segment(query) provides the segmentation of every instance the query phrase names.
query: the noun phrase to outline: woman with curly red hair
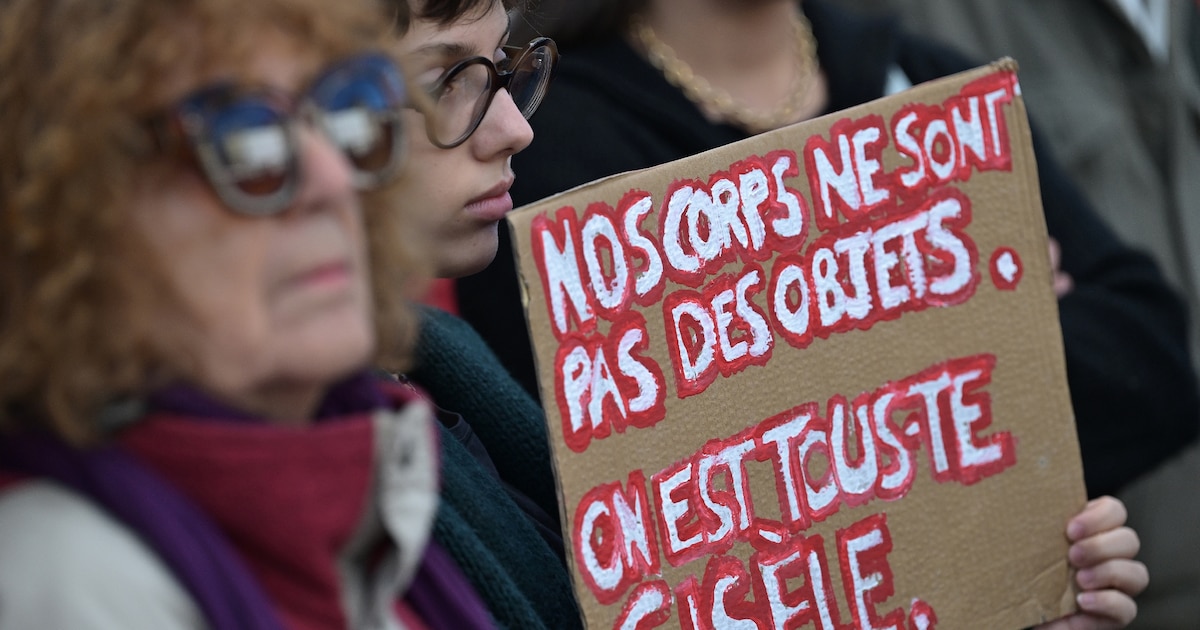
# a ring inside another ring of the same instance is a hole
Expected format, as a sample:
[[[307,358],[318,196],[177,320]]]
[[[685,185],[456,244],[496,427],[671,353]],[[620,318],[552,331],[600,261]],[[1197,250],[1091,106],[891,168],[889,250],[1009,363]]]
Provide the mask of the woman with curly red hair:
[[[373,3],[306,0],[5,0],[0,7],[0,315],[0,628],[489,628],[491,618],[453,561],[429,537],[437,503],[436,439],[429,407],[405,388],[373,376],[371,365],[404,369],[416,323],[401,289],[424,276],[422,237],[392,186],[406,144],[401,110],[410,103],[401,71],[382,50],[390,34]]]

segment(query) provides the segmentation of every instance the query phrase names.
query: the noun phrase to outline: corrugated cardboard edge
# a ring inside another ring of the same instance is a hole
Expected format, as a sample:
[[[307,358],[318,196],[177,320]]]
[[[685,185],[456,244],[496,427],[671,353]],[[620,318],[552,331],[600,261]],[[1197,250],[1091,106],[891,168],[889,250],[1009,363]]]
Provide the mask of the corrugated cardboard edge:
[[[1033,141],[1028,112],[1019,81],[1019,64],[1008,56],[989,64],[991,68],[1006,70],[1017,72],[1018,80],[1015,105],[1020,123],[1018,128],[1010,130],[1010,134],[1015,137],[1019,134],[1032,153]],[[1032,185],[1023,191],[1027,198],[1026,202],[1033,207],[1042,208],[1043,204],[1041,197],[1036,155],[1031,155],[1029,160],[1023,162],[1025,166],[1024,180]],[[1068,579],[1059,598],[1058,616],[1062,617],[1077,612],[1076,594],[1078,590],[1075,584],[1075,570],[1068,566],[1066,568]],[[1065,557],[1051,562],[1042,576],[1052,575],[1063,570],[1068,563]],[[1056,348],[1044,348],[1047,353],[1061,357],[1066,357],[1060,328]],[[1076,511],[1082,510],[1087,503],[1086,494],[1082,489],[1077,501]],[[1042,618],[1034,610],[1028,613],[1032,623],[1043,623],[1051,620]],[[1038,216],[1041,232],[1048,234],[1044,211]],[[1052,305],[1056,324],[1061,326],[1057,300]],[[1072,409],[1068,409],[1073,425],[1076,420]]]
[[[583,184],[515,209],[506,219],[512,243],[517,243],[518,217],[556,210],[556,199],[618,180],[632,178],[643,172],[665,166],[659,166],[616,174]],[[1032,132],[1029,125],[1027,109],[1018,83],[1015,102],[1018,125],[1009,131],[1014,140],[1019,138],[1029,146],[1030,159],[1024,160],[1026,180],[1035,184],[1024,190],[1027,203],[1042,207],[1036,159],[1032,152]],[[988,613],[981,611],[978,628],[996,627],[999,620],[1017,617],[1030,626],[1049,621],[1041,611],[1041,604],[1031,597],[1022,604]],[[1076,612],[1074,571],[1065,566],[1067,562],[1065,556],[1049,563],[1041,575],[1048,579],[1066,569],[1069,577],[1058,600],[1058,618]],[[914,87],[935,85],[977,78],[1000,71],[1018,72],[1018,63],[1008,56],[983,66],[923,83]],[[815,126],[853,116],[886,101],[905,100],[905,91],[850,108],[794,124]],[[536,279],[525,278],[520,251],[514,245],[512,255],[516,266],[522,306],[527,315],[530,301],[530,282],[538,283]],[[569,519],[556,455],[551,462],[554,473],[564,540],[569,540]],[[731,144],[722,146],[669,163],[679,165],[708,160],[710,154],[754,141],[753,137]],[[578,572],[573,555],[567,552],[567,560],[572,582],[576,582]],[[1065,364],[1060,330],[1057,348],[1046,348],[1049,353],[1057,352],[1065,372]],[[1076,511],[1082,510],[1087,501],[1082,487]],[[1038,215],[1042,232],[1047,234],[1044,213]],[[534,351],[535,372],[541,374],[540,359]],[[542,401],[553,399],[553,392],[541,391]],[[531,339],[536,335],[526,315],[526,326]],[[551,451],[556,454],[562,446],[551,444]],[[1074,423],[1073,411],[1068,403],[1066,410]],[[1057,326],[1058,311],[1056,302],[1053,309]],[[581,592],[580,584],[574,584],[576,592]],[[582,607],[579,612],[586,628]],[[548,434],[552,434],[554,428],[547,426]],[[542,385],[539,378],[539,391]]]

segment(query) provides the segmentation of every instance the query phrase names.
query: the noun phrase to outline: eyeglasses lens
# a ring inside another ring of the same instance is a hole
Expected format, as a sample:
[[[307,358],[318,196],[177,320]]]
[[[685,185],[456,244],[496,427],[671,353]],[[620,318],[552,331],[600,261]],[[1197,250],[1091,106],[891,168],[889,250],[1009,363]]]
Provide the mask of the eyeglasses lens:
[[[536,110],[547,92],[557,54],[554,43],[545,37],[531,42],[532,47],[498,63],[484,57],[473,57],[460,62],[449,70],[428,93],[436,104],[434,115],[425,119],[430,139],[436,146],[447,149],[459,146],[474,132],[485,116],[497,92],[502,88],[506,88],[518,109],[527,120]]]
[[[525,118],[530,118],[540,104],[547,90],[552,68],[551,49],[547,46],[540,46],[530,51],[520,60],[509,85],[509,90],[517,106]]]
[[[469,63],[459,67],[453,75],[446,77],[436,97],[435,134],[439,142],[450,144],[456,143],[474,130],[475,125],[483,116],[488,105],[492,84],[492,74],[489,67],[481,60],[477,63]]]

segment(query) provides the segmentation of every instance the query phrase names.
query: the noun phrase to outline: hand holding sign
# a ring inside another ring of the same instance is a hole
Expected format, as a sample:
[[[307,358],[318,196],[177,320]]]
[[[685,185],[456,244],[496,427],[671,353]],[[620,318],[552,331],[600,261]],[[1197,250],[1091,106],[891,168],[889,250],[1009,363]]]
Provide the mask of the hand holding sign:
[[[1117,500],[1110,497],[1103,497],[1090,502],[1082,513],[1073,518],[1068,525],[1067,534],[1073,545],[1068,552],[1073,568],[1077,569],[1076,582],[1083,591],[1077,596],[1080,612],[1048,624],[1039,625],[1037,630],[1097,630],[1123,627],[1131,622],[1136,614],[1137,608],[1133,598],[1147,587],[1149,578],[1145,565],[1133,559],[1139,548],[1138,537],[1134,531],[1124,526],[1126,515],[1125,507]]]

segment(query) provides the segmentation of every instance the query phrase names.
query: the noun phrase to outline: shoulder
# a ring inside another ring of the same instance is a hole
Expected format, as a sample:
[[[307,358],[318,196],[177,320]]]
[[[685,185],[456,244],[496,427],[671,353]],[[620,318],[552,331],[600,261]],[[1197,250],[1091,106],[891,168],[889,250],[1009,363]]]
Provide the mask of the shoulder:
[[[419,308],[421,322],[416,351],[419,366],[417,371],[421,371],[421,367],[428,368],[436,364],[448,361],[453,369],[461,369],[468,366],[474,367],[491,360],[491,350],[469,322],[457,316],[437,308],[421,304]]]
[[[842,88],[847,90],[866,89],[867,85],[883,87],[888,68],[899,65],[914,85],[973,68],[982,65],[961,50],[938,39],[912,32],[897,14],[889,12],[881,14],[860,14],[836,3],[811,0],[804,3],[805,12],[812,24],[822,65],[834,85],[845,83]],[[877,98],[879,94],[870,94],[869,99]]]
[[[422,337],[429,336],[437,337],[448,334],[456,336],[465,335],[473,340],[478,338],[477,334],[468,322],[461,318],[438,307],[420,304],[417,306],[421,320],[421,329]]]
[[[897,61],[904,70],[912,79],[914,84],[925,82],[974,68],[984,63],[971,57],[958,48],[924,36],[902,32],[899,38]]]
[[[499,392],[495,388],[519,389],[488,344],[467,320],[433,307],[421,306],[421,329],[415,353],[416,365],[409,375],[413,380],[431,393],[434,399],[465,413],[470,411],[463,396],[480,395],[496,396]]]
[[[204,623],[198,609],[167,568],[137,536],[91,502],[57,484],[35,480],[0,491],[0,626],[7,630],[78,627],[131,630],[202,628]]]

